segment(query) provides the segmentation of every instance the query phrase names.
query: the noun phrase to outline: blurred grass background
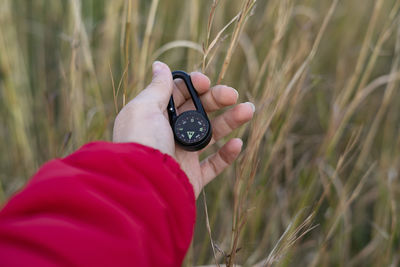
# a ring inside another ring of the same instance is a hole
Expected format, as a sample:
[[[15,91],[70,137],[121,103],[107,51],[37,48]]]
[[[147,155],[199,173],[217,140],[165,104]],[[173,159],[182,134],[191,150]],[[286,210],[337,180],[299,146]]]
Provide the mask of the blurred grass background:
[[[400,32],[399,15],[400,1],[394,0],[219,0],[160,1],[106,0],[0,0],[0,195],[3,202],[24,184],[40,165],[51,158],[65,156],[87,142],[100,139],[110,140],[115,113],[148,83],[151,77],[151,63],[156,59],[164,61],[173,69],[202,70],[216,83],[228,84],[238,89],[241,101],[253,101],[257,108],[254,121],[235,133],[245,140],[246,148],[239,161],[206,188],[205,198],[198,201],[198,220],[194,240],[184,266],[215,264],[254,266],[398,266],[400,259],[399,213],[400,189],[399,177],[400,163]],[[206,216],[205,199],[208,207]]]

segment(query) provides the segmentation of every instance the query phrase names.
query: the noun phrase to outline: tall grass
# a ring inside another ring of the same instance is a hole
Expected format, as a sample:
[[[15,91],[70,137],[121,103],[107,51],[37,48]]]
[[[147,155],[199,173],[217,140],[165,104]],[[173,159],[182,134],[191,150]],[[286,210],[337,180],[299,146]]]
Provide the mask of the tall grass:
[[[399,179],[400,163],[400,0],[394,0],[267,0],[191,0],[187,1],[81,0],[58,1],[50,0],[1,0],[0,5],[0,138],[0,165],[1,197],[3,201],[24,184],[40,165],[51,158],[64,156],[88,141],[100,139],[110,140],[113,121],[116,112],[148,83],[151,77],[150,65],[154,59],[165,61],[173,69],[202,70],[216,83],[228,84],[238,89],[241,101],[253,101],[257,108],[253,121],[233,134],[245,139],[246,147],[239,160],[206,188],[204,198],[198,201],[198,219],[194,240],[185,262],[186,266],[217,264],[253,266],[398,266],[400,259],[400,183]]]

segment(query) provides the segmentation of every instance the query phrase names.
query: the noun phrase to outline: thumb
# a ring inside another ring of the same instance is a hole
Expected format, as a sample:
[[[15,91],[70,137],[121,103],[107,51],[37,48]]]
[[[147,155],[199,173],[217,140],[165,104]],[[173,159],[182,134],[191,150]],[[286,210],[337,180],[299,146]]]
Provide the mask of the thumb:
[[[161,109],[166,109],[169,100],[172,93],[173,87],[173,81],[171,71],[169,67],[166,64],[159,61],[155,61],[152,66],[153,72],[153,76],[152,81],[145,90],[147,95],[150,95],[153,101],[154,101],[159,105]]]

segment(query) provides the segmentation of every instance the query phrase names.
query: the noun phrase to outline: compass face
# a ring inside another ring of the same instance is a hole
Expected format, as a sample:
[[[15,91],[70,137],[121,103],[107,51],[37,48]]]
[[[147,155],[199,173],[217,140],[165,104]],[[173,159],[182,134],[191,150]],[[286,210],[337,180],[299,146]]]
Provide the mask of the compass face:
[[[192,144],[197,143],[201,141],[205,138],[209,129],[209,124],[207,120],[199,113],[195,111],[188,111],[181,114],[177,119],[175,123],[175,134],[178,139],[183,143],[188,144]]]

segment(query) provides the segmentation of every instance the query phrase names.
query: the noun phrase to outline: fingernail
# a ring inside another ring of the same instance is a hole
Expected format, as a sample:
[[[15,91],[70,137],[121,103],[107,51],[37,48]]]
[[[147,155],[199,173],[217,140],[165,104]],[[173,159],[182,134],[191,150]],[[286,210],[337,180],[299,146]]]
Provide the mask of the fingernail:
[[[235,92],[237,96],[237,98],[239,98],[239,94],[237,90],[233,88],[232,88]]]
[[[255,112],[255,105],[254,104],[250,102],[245,102],[248,104],[252,107],[253,113]]]
[[[163,63],[159,61],[156,61],[152,64],[153,74],[157,74],[162,69],[162,65]]]
[[[241,147],[243,147],[243,140],[239,138],[235,138],[237,139],[239,139],[237,140],[241,143]]]

